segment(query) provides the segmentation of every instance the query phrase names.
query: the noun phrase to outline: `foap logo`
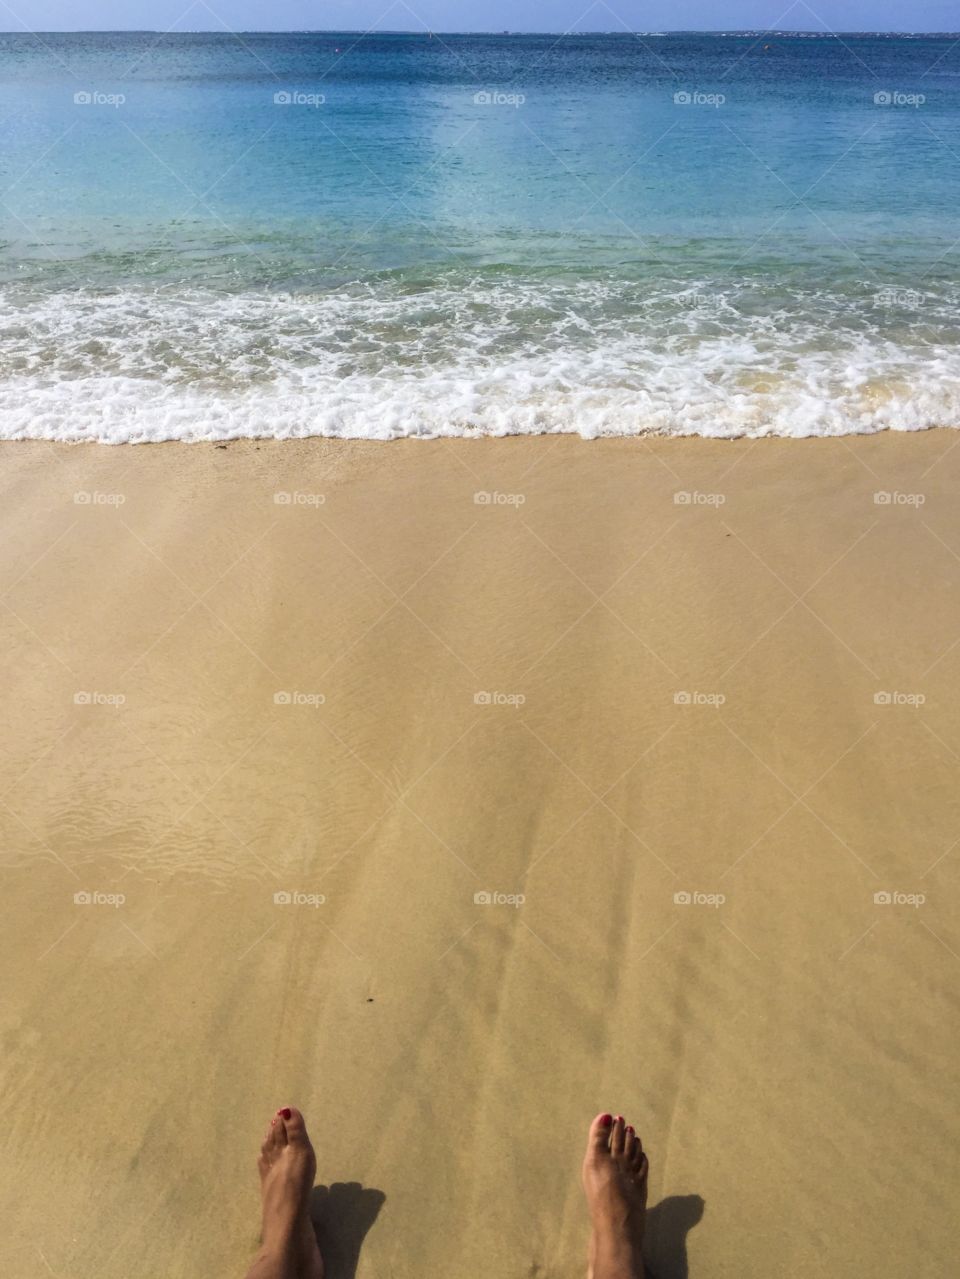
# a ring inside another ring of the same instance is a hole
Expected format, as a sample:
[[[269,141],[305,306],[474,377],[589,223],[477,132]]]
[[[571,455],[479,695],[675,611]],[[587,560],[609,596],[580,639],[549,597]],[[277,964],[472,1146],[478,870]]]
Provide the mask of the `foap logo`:
[[[302,106],[316,109],[326,104],[326,95],[319,93],[305,93],[298,90],[277,91],[273,96],[273,103],[278,106]]]
[[[699,91],[676,91],[673,96],[674,104],[681,106],[704,106],[718,109],[727,103],[727,97],[721,93],[706,93]]]
[[[673,500],[675,505],[682,506],[705,506],[718,508],[726,504],[726,495],[718,493],[707,493],[696,491],[679,491],[674,494]]]
[[[518,909],[525,903],[525,894],[508,894],[486,890],[474,893],[473,900],[475,905],[490,906],[511,906]]]
[[[278,706],[304,706],[317,708],[325,704],[325,695],[321,693],[295,691],[278,691],[273,694],[273,703]]]
[[[907,706],[916,708],[925,704],[927,698],[921,693],[910,693],[898,691],[879,691],[874,694],[873,701],[876,706]]]
[[[909,107],[918,108],[927,102],[926,96],[922,94],[910,94],[899,91],[888,90],[878,92],[873,96],[875,105],[887,107],[891,106],[900,107]]]
[[[304,906],[316,909],[326,903],[326,897],[322,894],[305,892],[298,890],[280,890],[273,893],[273,904],[280,906]]]
[[[723,693],[691,691],[682,690],[674,693],[673,700],[674,704],[680,706],[706,706],[718,708],[724,705],[727,699]]]
[[[680,300],[683,305],[692,309],[721,310],[727,305],[727,299],[725,294],[717,293],[703,293],[693,290],[680,295]]]
[[[507,693],[496,691],[479,691],[474,694],[473,700],[475,705],[482,706],[506,706],[518,708],[524,705],[526,701],[526,696],[520,693]]]
[[[490,91],[482,90],[473,95],[472,100],[475,105],[482,106],[506,106],[516,109],[524,105],[527,100],[526,95],[521,93],[506,93],[498,91]]]
[[[73,703],[78,706],[108,706],[116,708],[125,704],[126,696],[120,693],[104,693],[96,691],[76,691],[73,696]]]
[[[117,909],[125,903],[126,899],[124,894],[82,890],[73,894],[73,901],[75,905],[88,906],[107,906]]]
[[[924,295],[916,290],[885,287],[875,295],[875,305],[884,308],[890,308],[919,309],[924,302]]]
[[[922,893],[905,893],[897,891],[878,891],[873,894],[873,901],[876,906],[908,906],[916,909],[926,903],[926,895]]]
[[[128,101],[123,93],[109,94],[98,91],[78,91],[73,96],[74,104],[80,106],[105,106],[117,109]]]
[[[474,494],[473,499],[474,505],[489,506],[510,506],[517,508],[525,504],[526,498],[524,494],[516,494],[496,492],[479,491]]]
[[[906,493],[898,491],[876,491],[873,496],[874,504],[882,506],[904,506],[918,508],[925,504],[926,496],[921,493]]]
[[[726,898],[725,894],[698,892],[700,891],[678,891],[673,894],[673,904],[684,906],[704,906],[718,909],[725,904]]]
[[[298,492],[279,491],[273,494],[274,505],[319,507],[325,504],[326,499],[325,494]]]
[[[118,507],[125,504],[126,498],[124,494],[83,491],[76,491],[73,496],[73,503],[77,505],[106,506]]]

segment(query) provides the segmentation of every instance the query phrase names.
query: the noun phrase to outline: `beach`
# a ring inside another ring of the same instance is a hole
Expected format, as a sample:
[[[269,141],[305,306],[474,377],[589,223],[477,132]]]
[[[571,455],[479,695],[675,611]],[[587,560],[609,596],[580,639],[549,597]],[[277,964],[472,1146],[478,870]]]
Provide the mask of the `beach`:
[[[257,1149],[270,1115],[286,1102],[304,1109],[318,1151],[318,1211],[339,1222],[328,1239],[329,1276],[582,1276],[588,1226],[578,1179],[587,1124],[599,1109],[624,1113],[639,1127],[651,1160],[650,1270],[658,1278],[953,1274],[957,1245],[960,724],[960,448],[953,430],[811,440],[493,438],[378,442],[324,439],[115,447],[28,442],[0,444],[5,709],[1,761],[4,1150],[2,1271],[12,1279],[195,1279],[243,1274],[258,1239]]]

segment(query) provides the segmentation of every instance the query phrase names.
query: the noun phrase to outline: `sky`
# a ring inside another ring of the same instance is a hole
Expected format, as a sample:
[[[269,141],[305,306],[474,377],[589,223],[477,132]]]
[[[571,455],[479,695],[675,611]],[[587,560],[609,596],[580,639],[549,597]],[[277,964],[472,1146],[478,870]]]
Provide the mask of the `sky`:
[[[953,0],[805,0],[0,0],[0,30],[68,31],[73,30],[289,30],[312,29],[359,30],[513,31],[520,32],[764,29],[942,31],[960,29],[960,6]]]

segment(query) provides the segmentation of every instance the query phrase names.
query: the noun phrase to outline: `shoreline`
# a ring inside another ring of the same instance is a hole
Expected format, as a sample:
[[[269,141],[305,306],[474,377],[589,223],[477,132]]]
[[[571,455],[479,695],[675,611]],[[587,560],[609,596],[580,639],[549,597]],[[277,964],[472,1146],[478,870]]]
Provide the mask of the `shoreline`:
[[[758,444],[843,446],[845,442],[868,441],[887,438],[899,439],[929,436],[938,439],[960,432],[959,423],[955,426],[879,427],[851,433],[796,436],[777,433],[725,435],[706,435],[693,431],[685,433],[663,432],[614,433],[585,436],[575,430],[530,432],[520,431],[497,434],[486,432],[457,435],[400,435],[378,438],[365,436],[322,434],[282,437],[266,434],[184,439],[154,439],[112,441],[97,439],[49,439],[45,437],[0,438],[0,451],[12,448],[67,450],[86,448],[115,451],[125,448],[139,450],[168,447],[189,450],[231,449],[259,451],[265,448],[374,448],[396,446],[431,447],[449,445],[458,446],[522,443],[530,445],[542,440],[544,446],[561,441],[598,448],[630,446],[640,448],[652,445],[751,447]]]
[[[592,445],[620,441],[626,443],[700,440],[708,442],[736,444],[778,440],[801,444],[816,440],[829,441],[853,440],[887,435],[909,436],[927,433],[960,431],[960,423],[953,425],[933,424],[926,426],[884,426],[845,433],[829,434],[789,435],[773,432],[763,434],[707,435],[693,430],[683,433],[671,431],[612,432],[586,436],[575,430],[514,431],[496,434],[489,432],[453,435],[433,434],[408,434],[380,438],[352,435],[318,434],[278,437],[270,434],[196,438],[127,440],[112,441],[101,439],[56,439],[44,437],[0,438],[0,446],[17,445],[46,445],[56,447],[94,446],[108,448],[178,445],[190,447],[216,447],[236,445],[273,445],[308,444],[314,440],[340,444],[387,445],[409,443],[427,444],[460,441],[469,442],[550,439],[569,439]]]

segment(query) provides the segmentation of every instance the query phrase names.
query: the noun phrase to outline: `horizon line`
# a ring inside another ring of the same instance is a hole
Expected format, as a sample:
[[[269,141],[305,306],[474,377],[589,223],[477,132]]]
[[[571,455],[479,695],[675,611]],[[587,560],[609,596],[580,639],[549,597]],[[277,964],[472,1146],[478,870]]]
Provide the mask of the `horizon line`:
[[[864,29],[847,30],[792,28],[743,28],[725,27],[652,31],[612,30],[570,31],[516,31],[505,29],[479,29],[448,31],[423,29],[273,28],[214,29],[85,28],[0,30],[0,35],[132,34],[151,35],[337,35],[360,36],[381,35],[472,36],[542,36],[546,37],[611,36],[642,36],[655,37],[693,35],[768,36],[814,36],[822,38],[840,38],[846,36],[906,36],[953,37],[960,36],[960,30],[898,30]]]

